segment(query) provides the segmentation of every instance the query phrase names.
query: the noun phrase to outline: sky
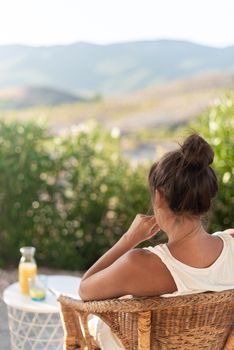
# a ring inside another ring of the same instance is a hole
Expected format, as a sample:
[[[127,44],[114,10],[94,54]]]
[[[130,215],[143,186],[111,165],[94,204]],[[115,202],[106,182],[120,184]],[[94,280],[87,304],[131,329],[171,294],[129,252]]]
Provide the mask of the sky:
[[[79,41],[103,44],[140,40],[165,39],[171,39],[186,40],[211,46],[222,47],[234,45],[234,0],[0,0],[0,44],[23,44],[36,46],[47,45],[68,44]]]

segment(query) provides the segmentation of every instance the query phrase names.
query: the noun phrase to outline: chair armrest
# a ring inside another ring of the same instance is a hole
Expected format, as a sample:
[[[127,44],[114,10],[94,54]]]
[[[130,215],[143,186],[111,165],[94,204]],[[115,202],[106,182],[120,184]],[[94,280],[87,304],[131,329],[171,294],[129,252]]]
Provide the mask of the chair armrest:
[[[90,335],[88,325],[88,317],[89,313],[80,311],[72,307],[72,305],[69,305],[69,299],[61,294],[58,299],[60,307],[60,313],[64,331],[64,350],[81,350],[86,349],[91,350],[95,350],[99,349],[94,338]],[[75,301],[79,303],[84,303],[81,301]]]

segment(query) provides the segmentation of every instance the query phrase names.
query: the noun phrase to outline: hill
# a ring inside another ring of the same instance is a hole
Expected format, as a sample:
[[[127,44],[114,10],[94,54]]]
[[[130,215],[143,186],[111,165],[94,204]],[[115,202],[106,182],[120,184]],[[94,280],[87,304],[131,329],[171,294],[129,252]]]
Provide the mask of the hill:
[[[173,127],[184,123],[199,114],[218,98],[222,97],[227,92],[234,92],[234,74],[229,74],[205,74],[190,78],[165,83],[159,86],[158,85],[136,92],[116,97],[107,97],[101,100],[82,103],[65,104],[60,106],[47,106],[30,108],[19,110],[1,111],[1,117],[8,119],[37,119],[42,117],[48,124],[55,133],[63,132],[64,128],[93,119],[108,128],[118,127],[123,134],[135,134],[143,129],[154,130],[161,127]]]
[[[76,95],[56,89],[51,88],[47,87],[39,87],[33,86],[35,87],[30,87],[14,88],[4,89],[0,90],[0,110],[12,109],[25,108],[36,106],[52,106],[73,103],[81,101],[85,101],[85,99]]]
[[[99,93],[107,95],[121,94],[138,90],[177,79],[188,77],[205,72],[221,72],[234,71],[234,47],[220,48],[208,47],[184,41],[162,40],[144,41],[104,45],[99,45],[84,43],[76,43],[71,45],[42,47],[33,47],[17,45],[0,46],[0,89],[19,86],[47,86],[79,93]]]

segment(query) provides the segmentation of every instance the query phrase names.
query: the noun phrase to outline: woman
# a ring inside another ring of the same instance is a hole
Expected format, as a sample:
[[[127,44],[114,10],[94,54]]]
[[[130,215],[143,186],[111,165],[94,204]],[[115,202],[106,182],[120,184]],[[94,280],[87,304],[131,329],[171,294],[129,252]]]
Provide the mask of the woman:
[[[83,300],[97,300],[120,297],[125,295],[142,296],[155,296],[159,295],[165,297],[210,291],[220,291],[234,288],[234,229],[215,233],[211,235],[203,227],[201,217],[210,210],[211,203],[217,192],[217,180],[214,170],[209,166],[213,163],[214,153],[210,146],[200,135],[195,134],[188,137],[180,148],[167,154],[158,162],[151,167],[148,177],[154,211],[154,216],[149,216],[138,214],[129,228],[115,245],[100,258],[84,275],[81,282],[79,293]],[[102,349],[123,349],[122,345],[105,324],[99,321],[96,328],[96,336]],[[134,248],[140,243],[155,235],[162,229],[168,237],[168,243],[142,249]]]

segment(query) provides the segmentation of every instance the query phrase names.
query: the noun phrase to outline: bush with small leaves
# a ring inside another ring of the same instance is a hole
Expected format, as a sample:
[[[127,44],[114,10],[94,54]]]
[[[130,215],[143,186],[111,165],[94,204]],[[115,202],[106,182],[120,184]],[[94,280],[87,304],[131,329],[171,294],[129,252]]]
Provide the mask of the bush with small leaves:
[[[82,270],[86,269],[108,249],[113,245],[129,226],[136,213],[147,211],[149,200],[147,185],[147,167],[132,168],[128,161],[124,160],[120,154],[119,140],[115,135],[95,125],[88,124],[72,129],[70,133],[61,137],[50,136],[45,128],[33,122],[21,123],[0,121],[0,206],[1,210],[0,225],[1,244],[0,248],[1,266],[16,265],[19,259],[19,247],[26,245],[34,245],[37,251],[36,257],[39,265]]]
[[[227,228],[234,227],[234,96],[228,95],[221,100],[217,100],[215,104],[205,113],[197,119],[195,123],[192,124],[192,128],[198,132],[210,143],[214,150],[215,154],[214,163],[214,167],[218,177],[219,187],[218,194],[213,204],[213,209],[211,213],[209,229],[211,233],[218,230],[223,230]]]

